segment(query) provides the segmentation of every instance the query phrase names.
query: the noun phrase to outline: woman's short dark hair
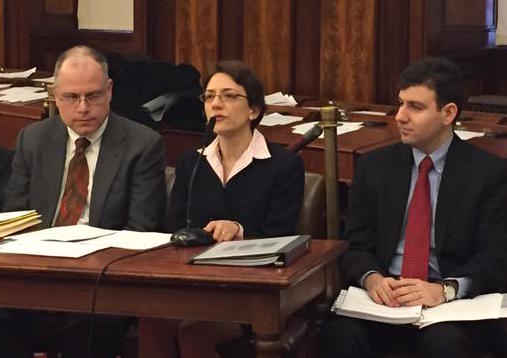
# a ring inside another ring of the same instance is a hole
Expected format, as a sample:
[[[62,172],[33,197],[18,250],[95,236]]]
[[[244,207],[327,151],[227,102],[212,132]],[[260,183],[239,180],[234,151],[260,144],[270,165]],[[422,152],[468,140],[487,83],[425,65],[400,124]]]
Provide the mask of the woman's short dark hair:
[[[246,92],[249,107],[259,110],[259,115],[253,120],[250,123],[252,130],[260,123],[266,110],[266,104],[265,106],[263,86],[261,82],[255,75],[243,62],[235,60],[228,61],[219,61],[211,72],[203,81],[203,88],[206,88],[211,78],[217,73],[224,73],[230,76],[236,83],[244,88]]]
[[[447,58],[439,57],[425,57],[411,64],[402,72],[399,82],[399,89],[403,90],[413,86],[424,85],[436,92],[436,101],[439,109],[449,103],[455,103],[458,109],[455,120],[458,120],[462,108],[464,83],[462,71],[459,66]]]

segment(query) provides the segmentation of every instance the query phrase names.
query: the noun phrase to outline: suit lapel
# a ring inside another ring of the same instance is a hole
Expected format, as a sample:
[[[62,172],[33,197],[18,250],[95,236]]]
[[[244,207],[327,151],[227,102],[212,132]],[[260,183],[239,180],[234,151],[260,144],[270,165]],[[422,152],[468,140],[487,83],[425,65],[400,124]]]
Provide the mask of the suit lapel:
[[[125,146],[120,144],[125,140],[125,132],[118,117],[114,113],[110,112],[107,126],[102,137],[99,154],[93,180],[92,192],[90,201],[89,220],[91,226],[99,226],[101,214],[109,191],[122,160],[123,155],[125,150]]]
[[[46,163],[43,170],[43,178],[44,188],[47,193],[47,213],[41,213],[47,222],[47,227],[50,226],[55,214],[57,204],[62,186],[65,163],[67,139],[68,135],[66,128],[59,117],[55,117],[49,120],[54,121],[53,130],[51,133],[49,140],[52,145],[47,145],[42,153],[42,163]]]
[[[449,221],[448,217],[453,211],[456,199],[459,198],[464,189],[470,168],[468,164],[468,158],[469,154],[463,142],[455,135],[447,154],[444,168],[439,188],[435,217],[435,237],[437,258],[445,241],[446,225]]]
[[[413,155],[410,147],[402,145],[401,150],[393,150],[390,156],[390,168],[386,168],[388,173],[387,178],[387,203],[384,204],[390,215],[385,216],[391,219],[387,226],[388,230],[388,235],[390,246],[386,252],[389,256],[387,262],[389,262],[398,244],[400,236],[403,220],[405,214],[410,186],[411,173],[413,162]]]

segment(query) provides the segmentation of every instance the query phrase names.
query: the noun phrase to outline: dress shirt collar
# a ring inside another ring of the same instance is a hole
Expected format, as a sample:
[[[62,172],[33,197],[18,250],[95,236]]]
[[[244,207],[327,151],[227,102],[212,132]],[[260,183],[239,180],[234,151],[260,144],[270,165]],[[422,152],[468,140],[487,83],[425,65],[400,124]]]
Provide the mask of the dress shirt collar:
[[[108,121],[108,117],[106,117],[106,118],[100,127],[93,133],[89,135],[85,136],[90,142],[90,145],[92,145],[98,141],[102,136],[107,126]],[[77,139],[81,137],[81,136],[69,127],[67,125],[67,130],[72,143],[74,144]]]
[[[271,157],[265,138],[258,130],[254,129],[252,138],[249,145],[235,164],[226,182],[224,179],[223,170],[219,146],[219,138],[217,138],[208,146],[204,150],[203,154],[205,155],[208,162],[220,179],[223,185],[235,175],[245,168],[255,159],[267,159]]]
[[[453,139],[452,135],[448,140],[438,147],[436,150],[429,154],[433,164],[434,169],[440,174],[444,171],[443,170],[447,153]],[[414,147],[412,149],[414,159],[414,163],[416,166],[418,168],[421,161],[425,158],[427,154]]]

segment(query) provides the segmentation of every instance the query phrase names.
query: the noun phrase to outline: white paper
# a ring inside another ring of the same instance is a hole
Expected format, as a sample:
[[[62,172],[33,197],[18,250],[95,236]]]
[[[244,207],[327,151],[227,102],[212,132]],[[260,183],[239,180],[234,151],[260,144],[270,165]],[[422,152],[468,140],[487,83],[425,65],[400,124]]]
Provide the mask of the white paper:
[[[26,211],[22,211],[4,212],[0,213],[0,223],[11,220],[17,218],[22,217],[26,215],[31,214],[37,212],[34,210],[24,210]]]
[[[472,299],[460,299],[456,300],[423,310],[420,328],[436,323],[446,321],[464,321],[488,319],[496,319],[500,317],[500,311],[502,303],[503,295],[499,293],[495,293],[478,296]]]
[[[416,322],[420,317],[422,309],[421,305],[409,307],[391,307],[375,303],[367,294],[365,290],[351,286],[349,287],[345,297],[343,297],[334,303],[332,310],[338,314],[348,316],[361,318],[366,317],[371,320],[383,322],[389,322],[395,324],[404,324]]]
[[[30,87],[26,86],[24,87],[13,87],[6,89],[0,91],[0,101],[4,101],[13,103],[16,102],[24,102],[37,100],[44,99],[48,97],[48,93],[41,87]]]
[[[54,227],[32,232],[25,233],[8,237],[16,240],[45,241],[52,241],[69,242],[86,240],[112,234],[116,232],[115,230],[110,230],[98,228],[86,225],[71,225],[69,226],[64,226]]]
[[[458,136],[459,138],[463,140],[467,140],[476,137],[480,137],[484,136],[485,133],[481,132],[475,132],[464,130],[455,130],[455,132]]]
[[[384,112],[374,111],[370,111],[362,110],[360,111],[349,111],[348,113],[358,114],[371,115],[381,116],[385,116],[387,114]]]
[[[152,232],[140,232],[124,230],[107,236],[103,236],[95,239],[84,241],[83,244],[97,245],[108,245],[108,247],[113,247],[134,250],[143,250],[148,249],[165,244],[170,242],[172,234]]]
[[[284,125],[300,121],[304,118],[299,116],[283,115],[275,112],[268,114],[264,115],[260,124],[264,126],[269,126]]]
[[[13,240],[5,239],[0,244],[0,253],[22,254],[59,257],[76,258],[81,257],[100,250],[107,248],[107,246],[91,245],[85,245],[81,243],[47,241],[31,240]]]
[[[3,89],[11,87],[11,84],[7,83],[3,84],[0,84],[0,89]]]
[[[337,126],[337,135],[339,135],[359,130],[363,126],[363,122],[337,122],[343,125]],[[297,134],[301,134],[301,135],[305,133],[314,126],[318,122],[306,122],[301,124],[293,126],[293,130],[292,132]],[[318,138],[324,138],[323,132]]]
[[[265,96],[265,103],[269,105],[280,105],[291,106],[295,106],[298,104],[297,103],[293,97],[294,96],[284,94],[281,92],[277,92]]]
[[[55,79],[55,77],[53,76],[49,77],[43,78],[36,78],[32,79],[33,81],[38,82],[50,83],[54,83]]]
[[[0,78],[27,78],[32,74],[36,72],[36,67],[34,67],[30,69],[25,71],[17,72],[10,72],[8,73],[0,72]]]

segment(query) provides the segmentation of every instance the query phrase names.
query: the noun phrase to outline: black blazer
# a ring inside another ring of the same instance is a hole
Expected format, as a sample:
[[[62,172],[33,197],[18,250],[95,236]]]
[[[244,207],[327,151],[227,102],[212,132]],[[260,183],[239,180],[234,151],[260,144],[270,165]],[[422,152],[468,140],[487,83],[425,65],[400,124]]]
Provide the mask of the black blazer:
[[[111,229],[125,229],[142,231],[158,230],[162,224],[166,199],[164,174],[165,164],[165,151],[162,137],[153,130],[110,112],[107,126],[102,137],[101,145],[94,176],[90,202],[89,217],[89,225]],[[41,228],[46,228],[51,225],[56,209],[62,183],[65,162],[67,137],[68,133],[65,125],[59,117],[52,117],[24,128],[18,138],[13,164],[13,171],[5,193],[4,210],[15,210],[36,209],[42,216]]]
[[[272,158],[265,159],[254,159],[252,163],[227,182],[225,188],[205,158],[200,163],[194,182],[191,212],[192,226],[202,228],[211,220],[231,220],[239,222],[244,227],[244,236],[249,238],[256,237],[268,237],[294,234],[296,223],[304,192],[304,166],[300,158],[279,145],[268,143],[268,148]],[[192,169],[198,157],[198,152],[194,149],[185,152],[176,168],[176,176],[170,199],[168,226],[169,233],[185,227],[186,223],[186,205],[188,194],[188,186]]]
[[[491,292],[501,292],[505,289],[507,265],[507,166],[505,161],[485,152],[455,136],[448,151],[439,189],[435,217],[435,239],[437,260],[443,277],[468,277],[472,278],[471,296]],[[347,283],[357,285],[362,275],[371,269],[386,275],[400,237],[403,219],[408,198],[413,157],[410,146],[397,144],[362,156],[359,161],[351,188],[349,214],[346,232],[346,239],[350,245],[341,262],[341,270]]]

